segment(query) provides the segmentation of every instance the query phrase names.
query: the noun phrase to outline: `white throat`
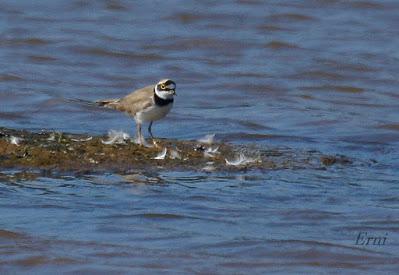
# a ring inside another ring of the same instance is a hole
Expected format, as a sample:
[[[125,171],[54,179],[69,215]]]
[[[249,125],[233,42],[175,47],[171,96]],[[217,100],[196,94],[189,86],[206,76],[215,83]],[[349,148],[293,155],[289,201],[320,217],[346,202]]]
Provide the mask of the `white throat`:
[[[155,87],[155,92],[157,96],[165,100],[168,100],[173,98],[173,94],[169,93],[171,92],[165,91],[161,91],[156,88],[158,87]]]

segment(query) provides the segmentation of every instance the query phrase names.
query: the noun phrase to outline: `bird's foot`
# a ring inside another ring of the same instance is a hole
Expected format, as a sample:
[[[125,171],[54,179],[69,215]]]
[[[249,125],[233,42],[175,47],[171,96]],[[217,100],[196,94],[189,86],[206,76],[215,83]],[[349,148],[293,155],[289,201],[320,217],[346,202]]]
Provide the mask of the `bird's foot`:
[[[159,148],[160,147],[157,141],[153,138],[152,140],[153,146],[156,146],[154,147]]]
[[[150,148],[151,147],[153,147],[153,145],[147,143],[145,139],[143,138],[136,138],[132,140],[132,142],[138,145],[139,145]]]
[[[130,140],[134,143],[140,145],[142,145],[142,140],[140,138],[136,137],[136,138]]]

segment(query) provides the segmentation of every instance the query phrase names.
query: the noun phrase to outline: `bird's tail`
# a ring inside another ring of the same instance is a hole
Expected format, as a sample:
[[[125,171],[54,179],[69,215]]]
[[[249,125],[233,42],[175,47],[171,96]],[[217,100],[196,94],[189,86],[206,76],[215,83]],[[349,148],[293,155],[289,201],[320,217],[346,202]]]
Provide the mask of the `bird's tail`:
[[[103,100],[100,100],[96,101],[96,104],[99,106],[110,108],[114,108],[115,110],[119,104],[120,99],[107,99]]]

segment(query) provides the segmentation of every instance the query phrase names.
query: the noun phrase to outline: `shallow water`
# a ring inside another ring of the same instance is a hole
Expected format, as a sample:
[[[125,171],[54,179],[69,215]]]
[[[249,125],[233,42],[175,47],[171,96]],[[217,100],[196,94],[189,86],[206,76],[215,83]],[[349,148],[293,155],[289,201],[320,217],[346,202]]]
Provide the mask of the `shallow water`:
[[[399,137],[399,50],[399,3],[395,1],[344,1],[334,0],[312,1],[167,1],[140,1],[11,1],[3,0],[0,4],[0,126],[36,130],[44,129],[93,134],[105,134],[111,129],[133,132],[134,123],[122,114],[77,103],[74,99],[91,100],[116,97],[165,77],[173,78],[178,86],[175,106],[168,118],[154,125],[153,131],[157,136],[182,139],[196,139],[210,133],[216,133],[216,140],[241,144],[245,143],[268,147],[286,147],[299,151],[305,149],[345,155],[358,161],[347,167],[334,166],[324,170],[314,169],[277,170],[266,172],[214,173],[161,171],[157,174],[142,173],[133,175],[50,175],[7,170],[0,173],[0,271],[13,273],[22,271],[48,273],[60,270],[64,272],[196,272],[200,273],[299,272],[329,272],[343,268],[354,271],[396,271],[399,265],[399,171],[398,145]],[[385,245],[355,245],[359,232],[386,237]]]

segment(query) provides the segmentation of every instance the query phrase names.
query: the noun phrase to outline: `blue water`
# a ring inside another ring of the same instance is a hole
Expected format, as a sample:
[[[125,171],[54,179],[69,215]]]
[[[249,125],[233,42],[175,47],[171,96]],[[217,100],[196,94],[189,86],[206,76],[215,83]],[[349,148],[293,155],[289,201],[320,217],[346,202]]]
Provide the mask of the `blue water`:
[[[396,272],[399,264],[398,174],[399,114],[399,64],[398,1],[255,1],[112,1],[4,1],[0,2],[0,119],[2,127],[33,130],[55,130],[93,135],[104,134],[111,129],[122,130],[133,134],[134,122],[123,114],[77,103],[74,99],[91,100],[117,97],[166,77],[176,80],[178,94],[174,108],[166,119],[155,124],[152,131],[158,136],[181,139],[195,139],[214,132],[218,141],[272,148],[288,148],[299,155],[305,150],[344,155],[354,160],[353,165],[338,165],[322,169],[295,169],[217,173],[170,171],[162,169],[158,172],[134,171],[129,175],[106,174],[78,175],[47,174],[40,171],[1,170],[0,178],[0,272],[5,273],[52,273],[56,271],[90,273],[233,273],[364,272]],[[385,245],[367,245],[355,244],[360,231],[376,237],[386,237]]]

